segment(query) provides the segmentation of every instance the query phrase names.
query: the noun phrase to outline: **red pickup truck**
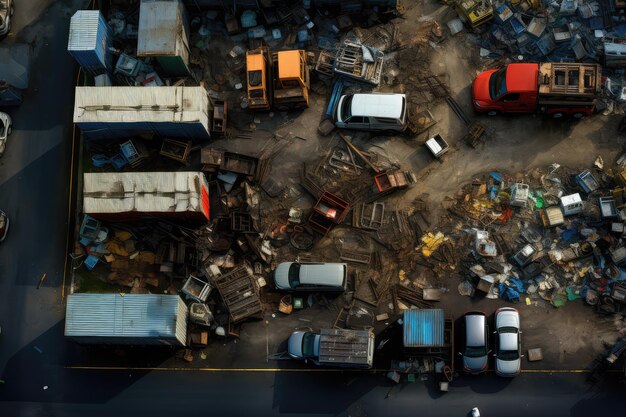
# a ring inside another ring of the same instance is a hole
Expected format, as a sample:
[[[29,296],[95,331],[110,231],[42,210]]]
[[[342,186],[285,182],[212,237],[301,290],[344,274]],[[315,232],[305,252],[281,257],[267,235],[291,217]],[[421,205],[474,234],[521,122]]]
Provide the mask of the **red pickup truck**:
[[[568,115],[578,119],[593,113],[596,99],[601,91],[601,66],[596,64],[562,63],[512,63],[500,69],[481,72],[474,81],[472,88],[472,100],[476,112],[494,115],[501,113],[542,113],[555,118],[561,118]]]

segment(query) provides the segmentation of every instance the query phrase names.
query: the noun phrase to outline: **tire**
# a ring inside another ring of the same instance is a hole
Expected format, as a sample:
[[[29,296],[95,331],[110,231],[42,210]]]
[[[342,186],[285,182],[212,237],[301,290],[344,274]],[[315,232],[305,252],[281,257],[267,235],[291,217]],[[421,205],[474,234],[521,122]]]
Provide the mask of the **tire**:
[[[11,134],[12,132],[12,126],[9,126],[7,130],[7,136]]]
[[[14,6],[12,5],[11,4],[10,13],[9,15],[12,17],[14,13]]]
[[[584,113],[580,112],[577,112],[573,114],[572,117],[574,119],[580,120],[581,119],[585,116]]]
[[[491,110],[485,113],[487,114],[487,115],[491,117],[496,116],[500,113],[496,110]]]
[[[562,119],[564,115],[562,112],[557,112],[553,114],[552,113],[552,118],[557,119]]]

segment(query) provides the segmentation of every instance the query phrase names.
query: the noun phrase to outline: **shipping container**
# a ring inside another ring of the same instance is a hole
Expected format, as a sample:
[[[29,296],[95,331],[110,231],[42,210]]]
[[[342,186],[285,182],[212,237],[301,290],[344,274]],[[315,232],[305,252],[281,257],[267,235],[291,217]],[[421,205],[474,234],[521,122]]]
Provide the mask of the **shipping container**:
[[[184,5],[180,1],[152,0],[142,0],[140,7],[137,53],[137,57],[154,57],[165,74],[172,76],[189,76],[189,27]]]
[[[163,87],[76,87],[73,120],[89,139],[107,139],[122,138],[142,133],[153,133],[163,137],[180,138],[194,140],[210,139],[212,106],[207,93],[203,87]]]
[[[101,220],[116,221],[122,221],[148,217],[164,217],[206,221],[210,219],[208,184],[203,172],[112,172],[110,173],[85,173],[83,179],[83,212]]]
[[[68,47],[68,51],[72,57],[76,60],[83,70],[95,75],[112,71],[112,56],[110,51],[111,43],[111,33],[107,23],[101,13],[97,10],[78,10],[71,18],[70,25]]]
[[[403,324],[404,329],[403,346],[408,348],[441,347],[446,346],[446,342],[444,330],[445,326],[444,310],[440,309],[410,309],[404,311]]]
[[[90,344],[133,345],[155,345],[182,346],[186,345],[188,308],[178,295],[145,294],[92,294],[82,293],[69,295],[67,301],[65,327],[65,336],[79,343]]]

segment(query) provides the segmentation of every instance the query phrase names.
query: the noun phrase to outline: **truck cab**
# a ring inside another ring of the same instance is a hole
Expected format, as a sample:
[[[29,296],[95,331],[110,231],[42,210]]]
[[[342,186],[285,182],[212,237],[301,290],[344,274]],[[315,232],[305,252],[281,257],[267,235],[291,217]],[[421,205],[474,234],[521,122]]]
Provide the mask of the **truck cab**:
[[[271,95],[269,79],[269,53],[267,47],[262,47],[251,51],[247,51],[246,56],[247,92],[249,109],[269,110],[271,105]]]
[[[320,346],[320,335],[321,334],[307,331],[294,331],[288,340],[288,353],[293,359],[304,360],[308,359],[317,360],[319,356]]]
[[[472,88],[473,106],[477,112],[493,115],[500,113],[530,113],[535,111],[537,106],[539,65],[532,63],[509,64],[509,65],[498,70],[488,70],[478,75],[474,81]]]

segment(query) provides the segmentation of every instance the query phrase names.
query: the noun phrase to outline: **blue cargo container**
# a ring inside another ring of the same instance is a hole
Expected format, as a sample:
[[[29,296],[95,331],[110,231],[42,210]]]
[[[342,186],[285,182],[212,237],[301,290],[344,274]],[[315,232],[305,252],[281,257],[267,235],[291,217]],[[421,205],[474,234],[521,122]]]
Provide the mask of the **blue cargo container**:
[[[71,17],[68,46],[68,51],[84,70],[95,75],[111,72],[112,68],[112,57],[110,52],[111,36],[110,30],[107,23],[100,12],[96,10],[79,10]]]
[[[444,330],[445,324],[444,311],[441,309],[410,309],[404,311],[403,324],[404,329],[403,342],[403,346],[411,348],[440,347],[445,346],[445,339]]]

